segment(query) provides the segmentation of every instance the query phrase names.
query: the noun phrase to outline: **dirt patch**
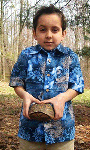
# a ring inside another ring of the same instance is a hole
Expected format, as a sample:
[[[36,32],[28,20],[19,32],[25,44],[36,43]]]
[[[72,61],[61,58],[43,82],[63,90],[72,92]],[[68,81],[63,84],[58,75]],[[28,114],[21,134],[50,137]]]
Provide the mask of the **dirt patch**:
[[[90,107],[88,107],[80,105],[76,105],[74,106],[75,118],[76,118],[75,121],[75,127],[76,131],[75,138],[75,150],[90,150]]]
[[[5,96],[6,95],[1,95],[0,98],[1,99],[0,106],[0,126],[1,130],[0,132],[1,136],[0,143],[0,150],[18,150],[19,144],[18,137],[17,137],[19,121],[21,106],[21,101],[17,96],[13,95]],[[80,105],[74,105],[74,110],[76,118],[75,125],[76,130],[75,145],[75,150],[89,150],[90,148],[90,107],[88,107]]]

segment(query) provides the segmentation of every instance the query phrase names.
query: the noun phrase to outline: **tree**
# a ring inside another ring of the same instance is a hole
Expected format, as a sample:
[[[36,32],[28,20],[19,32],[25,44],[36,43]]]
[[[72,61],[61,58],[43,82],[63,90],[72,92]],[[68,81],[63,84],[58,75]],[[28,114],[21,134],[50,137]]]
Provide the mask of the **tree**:
[[[89,10],[90,6],[89,5],[87,1],[86,3],[82,4],[82,6],[78,15],[75,16],[76,25],[79,26],[81,26],[83,30],[83,33],[84,43],[83,47],[80,52],[77,48],[77,52],[78,54],[83,56],[86,57],[87,61],[87,70],[88,68],[88,64],[89,66],[88,62],[90,57],[90,43],[89,45],[90,37],[89,39],[90,31],[90,26],[89,21],[90,17],[89,14]]]
[[[37,43],[33,40],[32,31],[32,25],[33,17],[38,8],[42,6],[44,2],[44,5],[48,5],[51,3],[58,7],[62,9],[64,13],[68,20],[69,27],[73,29],[74,31],[72,35],[74,38],[76,48],[79,52],[80,55],[80,49],[78,49],[79,41],[78,32],[79,34],[79,29],[82,27],[84,43],[84,46],[88,47],[88,42],[89,38],[88,34],[90,34],[89,27],[88,25],[87,27],[88,21],[88,7],[90,6],[84,5],[87,3],[81,2],[85,0],[80,0],[78,6],[78,0],[73,0],[75,1],[70,0],[66,1],[68,0],[60,1],[62,0],[47,0],[49,1],[37,0],[33,1],[27,0],[2,0],[0,2],[1,6],[1,10],[0,27],[0,40],[1,38],[0,49],[1,63],[0,65],[2,74],[5,79],[4,75],[8,72],[6,70],[8,65],[9,73],[10,74],[11,69],[22,49],[23,49],[28,46],[30,46],[35,44]],[[84,50],[81,50],[82,54],[83,52],[82,51]],[[67,42],[70,43],[70,41]],[[83,20],[82,18],[83,15]],[[73,44],[74,46],[74,41]],[[5,64],[6,61],[6,66]]]
[[[81,5],[83,6],[81,6],[79,14],[75,16],[76,25],[81,26],[83,29],[84,45],[85,48],[86,44],[86,41],[89,40],[90,40],[90,38],[88,36],[89,32],[90,34],[90,30],[89,19],[90,19],[89,15],[89,11],[90,7],[88,3],[87,2],[83,4]]]
[[[1,0],[1,12],[0,25],[0,37],[1,45],[0,43],[1,57],[1,75],[3,78],[4,80],[5,78],[5,60],[4,47],[4,33],[3,20],[4,11],[3,8],[3,0]]]
[[[26,29],[30,29],[32,27],[32,23],[30,18],[34,17],[33,16],[33,10],[29,3],[29,0],[25,1],[24,0],[20,0],[20,24],[19,37],[19,44],[18,53],[19,51],[18,55],[19,55],[22,49],[22,32],[25,26],[26,27],[28,28]]]
[[[0,72],[1,78],[5,80],[5,76],[7,75],[8,77],[10,73],[13,65],[16,59],[17,54],[15,54],[18,47],[17,44],[18,44],[16,36],[19,35],[15,32],[17,32],[16,28],[17,28],[17,20],[13,20],[17,18],[15,14],[16,12],[15,5],[13,4],[17,1],[15,0],[13,2],[11,1],[2,0],[0,3],[1,10],[0,27],[0,42],[1,40],[0,45]],[[15,40],[16,38],[16,41]],[[7,71],[8,70],[10,71]]]

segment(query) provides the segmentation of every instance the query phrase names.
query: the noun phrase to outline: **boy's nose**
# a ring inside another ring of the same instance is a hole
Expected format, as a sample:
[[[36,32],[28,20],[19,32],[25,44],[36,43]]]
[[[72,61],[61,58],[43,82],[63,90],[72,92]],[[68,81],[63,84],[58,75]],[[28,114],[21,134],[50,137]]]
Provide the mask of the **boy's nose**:
[[[51,31],[47,31],[46,34],[46,38],[52,38],[52,34]]]

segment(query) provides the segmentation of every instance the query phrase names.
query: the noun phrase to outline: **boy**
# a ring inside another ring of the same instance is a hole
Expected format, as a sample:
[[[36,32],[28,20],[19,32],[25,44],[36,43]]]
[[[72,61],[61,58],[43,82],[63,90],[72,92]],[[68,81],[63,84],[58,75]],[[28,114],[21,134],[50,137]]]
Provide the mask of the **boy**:
[[[37,12],[33,20],[33,34],[38,43],[38,45],[30,47],[22,51],[16,64],[15,64],[11,75],[10,86],[14,87],[15,92],[19,97],[23,99],[23,104],[21,112],[18,135],[20,139],[20,150],[56,150],[54,149],[61,150],[74,150],[74,145],[75,127],[75,123],[71,100],[80,93],[82,93],[84,88],[84,83],[80,67],[77,56],[73,51],[68,48],[61,45],[61,41],[63,40],[66,35],[66,22],[63,13],[52,5],[48,7],[41,7]],[[30,120],[28,112],[30,106],[32,102],[39,103],[52,103],[54,107],[55,113],[55,118],[48,122],[42,122],[34,120]]]

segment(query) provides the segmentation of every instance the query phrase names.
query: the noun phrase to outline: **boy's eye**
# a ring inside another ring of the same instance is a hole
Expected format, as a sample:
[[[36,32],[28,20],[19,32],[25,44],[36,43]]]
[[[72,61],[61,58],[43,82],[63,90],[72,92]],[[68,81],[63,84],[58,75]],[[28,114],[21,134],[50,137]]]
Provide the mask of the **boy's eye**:
[[[53,27],[52,32],[56,32],[55,33],[59,31],[59,29],[58,28],[54,28]]]
[[[45,28],[41,28],[43,29],[41,29],[39,30],[43,32],[47,30]]]

